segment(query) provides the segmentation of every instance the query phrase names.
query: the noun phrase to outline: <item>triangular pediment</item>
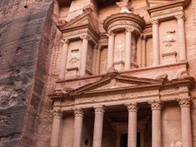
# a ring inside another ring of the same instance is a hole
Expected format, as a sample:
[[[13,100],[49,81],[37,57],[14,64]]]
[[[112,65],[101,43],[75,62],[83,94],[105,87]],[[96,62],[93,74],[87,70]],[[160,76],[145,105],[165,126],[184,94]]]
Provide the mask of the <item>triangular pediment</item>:
[[[119,75],[109,75],[105,77],[104,77],[98,81],[95,82],[90,84],[85,85],[76,89],[75,89],[73,93],[77,95],[78,94],[85,94],[107,92],[111,92],[121,90],[125,90],[149,87],[152,86],[162,85],[163,81],[162,80],[154,79],[140,78],[127,76]]]
[[[89,28],[89,27],[95,31],[96,33],[100,32],[98,30],[98,23],[96,19],[96,17],[94,17],[93,12],[90,8],[89,10],[84,11],[82,14],[76,17],[68,22],[64,25],[59,27],[61,29],[59,30],[66,31],[70,31],[74,29],[75,30],[83,28]]]

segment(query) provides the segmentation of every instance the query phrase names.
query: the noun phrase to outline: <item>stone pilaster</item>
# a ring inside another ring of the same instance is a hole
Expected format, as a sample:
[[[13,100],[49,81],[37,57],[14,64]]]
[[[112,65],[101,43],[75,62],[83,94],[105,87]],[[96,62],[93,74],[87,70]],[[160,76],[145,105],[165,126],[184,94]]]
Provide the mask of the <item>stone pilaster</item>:
[[[185,61],[187,59],[186,54],[186,48],[185,33],[185,28],[184,21],[185,17],[184,19],[184,14],[179,14],[175,16],[177,20],[178,30],[178,36],[179,52],[179,57],[180,61]]]
[[[79,37],[82,39],[82,44],[81,57],[80,72],[80,76],[85,76],[86,72],[86,66],[87,58],[88,44],[88,40],[90,40],[90,37],[87,35],[83,35]]]
[[[136,103],[132,103],[128,105],[127,104],[128,114],[128,147],[137,147],[137,105]]]
[[[126,28],[125,35],[126,33],[126,39],[125,37],[126,41],[126,45],[125,48],[126,46],[125,53],[125,70],[129,70],[131,67],[131,59],[132,61],[131,56],[132,52],[131,54],[132,48],[131,47],[132,33],[133,29],[131,28]]]
[[[61,124],[62,112],[59,110],[53,110],[53,117],[52,132],[50,146],[51,147],[57,147],[59,146],[59,142],[60,128],[61,127],[60,124]]]
[[[62,39],[61,41],[62,45],[62,49],[61,60],[60,66],[61,64],[60,68],[59,79],[64,79],[65,78],[66,64],[67,57],[68,47],[69,41],[66,39]]]
[[[145,67],[146,65],[146,36],[143,35],[142,38],[142,49],[141,53],[142,51],[142,55],[141,58],[142,56],[141,62],[142,60],[142,67]]]
[[[154,19],[150,22],[152,22],[152,26],[153,38],[153,66],[159,65],[160,63],[160,55],[159,40],[159,21],[158,19]]]
[[[152,112],[152,147],[161,147],[162,142],[161,137],[161,101],[152,101],[151,103],[150,101]]]
[[[108,43],[108,59],[107,66],[107,70],[112,67],[113,67],[114,57],[114,34],[115,33],[111,32],[107,35],[109,36]]]
[[[75,109],[74,114],[75,114],[74,127],[74,136],[73,143],[73,147],[81,147],[81,140],[82,132],[83,120],[83,116],[84,114],[82,109]]]
[[[93,147],[102,147],[102,138],[103,126],[103,122],[104,114],[105,110],[104,107],[100,106],[99,107],[95,107],[95,115],[94,126],[93,141]]]
[[[190,99],[181,99],[180,101],[179,99],[179,104],[181,108],[181,117],[182,133],[182,139],[183,147],[190,147],[194,146],[191,144],[193,143],[192,136],[191,118],[190,109],[191,102]]]

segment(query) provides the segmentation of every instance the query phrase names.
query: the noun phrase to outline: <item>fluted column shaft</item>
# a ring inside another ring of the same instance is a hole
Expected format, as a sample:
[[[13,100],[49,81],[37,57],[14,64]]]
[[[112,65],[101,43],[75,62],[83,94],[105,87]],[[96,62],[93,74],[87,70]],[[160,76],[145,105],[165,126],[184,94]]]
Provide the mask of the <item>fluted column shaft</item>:
[[[127,28],[126,31],[126,43],[125,58],[125,70],[129,70],[131,67],[131,54],[132,48],[131,47],[132,33],[133,30],[129,28]]]
[[[89,37],[87,35],[83,35],[82,37],[81,35],[82,40],[82,44],[81,59],[80,74],[80,76],[85,76],[86,72],[86,66],[87,58],[88,44]]]
[[[159,27],[158,23],[159,24],[158,20],[152,20],[152,24],[153,24],[152,28],[153,36],[153,66],[159,65],[160,63],[160,59],[159,55],[160,57],[159,41]]]
[[[114,33],[109,33],[108,46],[108,53],[107,58],[108,56],[107,69],[109,69],[111,67],[113,67],[114,57]]]
[[[183,147],[192,147],[192,133],[191,122],[190,107],[190,100],[188,99],[181,99],[183,100],[179,100],[179,102],[181,109],[181,117],[182,133],[182,139]]]
[[[152,147],[161,147],[161,142],[162,144],[161,137],[161,102],[159,101],[154,101],[149,104],[151,104],[152,114]]]
[[[81,147],[81,139],[82,133],[83,119],[83,110],[81,109],[76,109],[74,113],[75,113],[74,128],[74,136],[73,143],[73,147]]]
[[[178,37],[179,41],[178,39],[179,49],[179,57],[180,61],[185,61],[187,59],[186,56],[186,48],[185,35],[185,31],[184,20],[184,16],[183,14],[180,14],[175,16],[177,18],[178,32]]]
[[[62,39],[61,42],[63,44],[61,58],[61,64],[60,68],[59,79],[64,79],[65,78],[66,64],[67,56],[68,46],[68,42],[69,44],[68,40]]]
[[[138,104],[135,103],[127,105],[128,111],[128,118],[129,116],[128,121],[128,147],[137,147],[137,105]]]
[[[94,126],[93,141],[93,147],[101,147],[102,145],[102,137],[103,127],[103,123],[104,113],[105,111],[103,107],[96,107],[95,110],[95,115]]]
[[[60,110],[54,110],[53,113],[53,118],[52,131],[51,138],[50,147],[58,147],[59,145],[59,141],[60,129],[61,125],[60,127],[61,122],[62,114]]]

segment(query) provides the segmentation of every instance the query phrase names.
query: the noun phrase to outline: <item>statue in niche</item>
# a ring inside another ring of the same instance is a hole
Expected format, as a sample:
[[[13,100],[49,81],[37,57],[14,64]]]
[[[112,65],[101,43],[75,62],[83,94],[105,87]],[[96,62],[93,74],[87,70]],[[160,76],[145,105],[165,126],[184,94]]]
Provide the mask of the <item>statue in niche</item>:
[[[120,13],[125,13],[123,12],[127,13],[131,13],[131,11],[129,11],[133,8],[131,8],[129,0],[121,0],[120,2],[116,2],[117,5],[121,8]]]
[[[175,32],[175,30],[171,31],[167,31],[167,34],[163,42],[167,48],[167,50],[171,50],[171,49],[173,45],[176,40],[174,36]]]
[[[87,57],[87,69],[90,70],[92,69],[92,65],[93,61],[92,60],[92,56],[88,54]]]
[[[80,58],[79,53],[78,55],[79,49],[73,49],[75,50],[71,50],[71,53],[69,62],[71,67],[77,67],[78,62]]]
[[[121,42],[117,47],[117,61],[122,61],[122,58],[124,50],[124,42]]]

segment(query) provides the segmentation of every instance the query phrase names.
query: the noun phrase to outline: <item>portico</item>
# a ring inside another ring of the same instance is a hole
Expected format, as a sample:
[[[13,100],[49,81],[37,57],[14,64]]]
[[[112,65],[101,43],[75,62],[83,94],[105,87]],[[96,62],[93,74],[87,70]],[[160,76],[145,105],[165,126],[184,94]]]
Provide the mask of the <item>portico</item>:
[[[76,89],[64,91],[58,91],[50,96],[54,101],[54,109],[59,109],[65,116],[64,118],[58,118],[61,119],[66,119],[66,114],[68,112],[73,112],[74,115],[73,120],[74,124],[73,139],[71,144],[75,147],[81,147],[85,142],[86,146],[101,147],[106,143],[111,145],[113,144],[117,147],[122,147],[126,146],[131,147],[144,147],[148,144],[153,147],[161,147],[162,143],[162,126],[161,122],[162,116],[163,103],[172,102],[178,102],[181,104],[175,107],[181,108],[181,116],[182,120],[181,124],[182,132],[185,128],[187,129],[186,134],[182,133],[182,139],[185,147],[190,147],[192,141],[191,130],[190,115],[190,103],[184,103],[184,101],[190,101],[189,90],[194,82],[194,78],[188,77],[183,79],[179,79],[171,81],[168,81],[167,77],[160,77],[156,79],[138,78],[121,75],[116,71],[114,70],[98,81],[88,84]],[[87,116],[92,118],[87,125],[85,120]],[[55,137],[52,142],[58,142],[61,138]],[[122,145],[125,139],[127,133],[127,145]],[[147,132],[151,137],[144,135]],[[116,142],[111,142],[112,137]],[[56,127],[55,128],[63,129],[60,126]],[[187,121],[183,121],[185,116]],[[51,147],[56,147],[52,144],[51,142]],[[104,130],[106,127],[111,129]],[[168,95],[168,90],[169,88],[170,94]],[[144,128],[148,125],[148,129]],[[111,138],[107,134],[110,133]],[[190,143],[186,143],[188,139]],[[185,96],[182,99],[181,95]],[[125,128],[119,130],[118,128]],[[149,112],[146,115],[145,112]],[[55,124],[58,121],[54,121]],[[116,116],[117,114],[121,116]],[[56,124],[60,125],[60,123]],[[110,132],[106,131],[110,130]]]

